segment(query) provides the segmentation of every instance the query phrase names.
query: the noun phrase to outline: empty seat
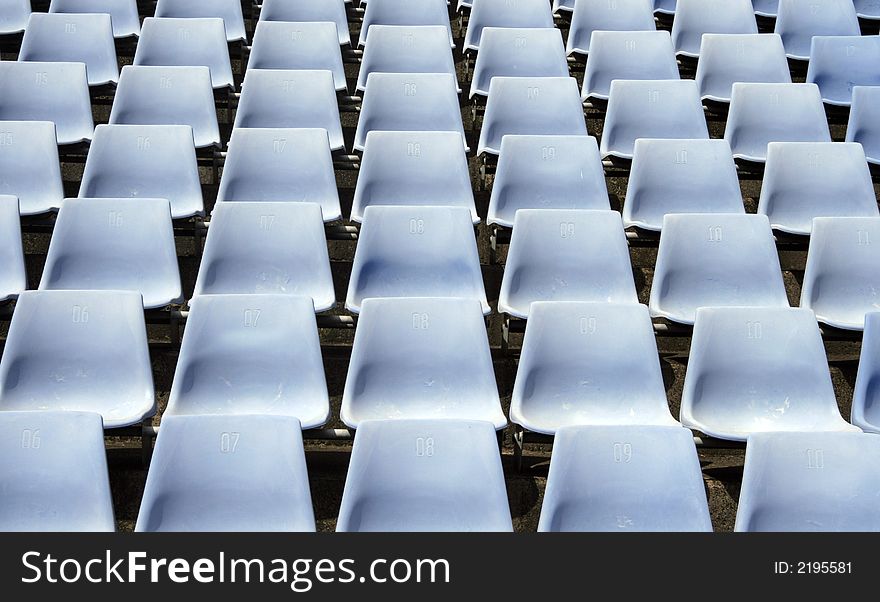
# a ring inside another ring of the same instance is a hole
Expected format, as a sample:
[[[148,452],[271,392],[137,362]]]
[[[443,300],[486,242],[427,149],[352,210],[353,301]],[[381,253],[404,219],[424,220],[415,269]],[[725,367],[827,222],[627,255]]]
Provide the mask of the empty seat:
[[[712,526],[700,464],[692,434],[688,430],[675,426],[634,426],[571,426],[562,428],[556,435],[538,528],[538,532],[712,532]]]
[[[446,28],[442,26],[409,26],[373,25],[371,43],[365,47],[360,69],[358,73],[357,90],[365,90],[369,74],[373,72],[384,73],[447,73],[456,76],[456,70]]]
[[[86,412],[29,412],[1,412],[0,415],[0,485],[0,532],[68,531],[93,532],[109,532],[116,531],[107,465],[102,422],[100,415]]]
[[[876,241],[880,240],[880,220],[874,203],[874,217],[818,217],[813,220],[813,227],[801,293],[800,306],[814,311],[818,320],[834,327],[860,331],[864,326],[865,314],[880,309],[880,255],[876,250]]]
[[[54,123],[42,121],[1,121],[0,126],[0,195],[11,195],[17,197],[21,215],[30,215],[43,213],[59,208],[64,194]]]
[[[512,134],[527,135],[558,135],[587,136],[586,121],[575,78],[566,77],[494,77],[491,82],[478,145],[478,153],[499,154],[503,136]]]
[[[481,421],[437,420],[371,420],[363,423],[358,430],[351,456],[336,531],[513,531],[501,460],[493,424]]]
[[[672,28],[672,40],[677,54],[699,58],[703,34],[757,34],[758,32],[754,11],[751,0],[678,0]]]
[[[812,232],[813,217],[880,217],[870,173],[862,145],[850,143],[814,142],[798,143],[769,143],[758,212],[767,215],[773,228],[789,233],[808,235]]]
[[[94,127],[85,63],[59,62],[21,62],[5,61],[0,63],[0,107],[0,121],[52,121],[55,125],[57,144],[62,145],[80,143],[91,139]]]
[[[354,145],[355,150],[363,151],[367,134],[371,131],[444,131],[459,132],[464,150],[468,149],[463,127],[455,77],[448,73],[373,73],[368,76],[361,112],[358,120]]]
[[[233,130],[216,201],[281,201],[317,203],[321,206],[324,221],[333,221],[341,218],[341,212],[331,151],[326,129],[280,129],[241,128]]]
[[[831,137],[819,89],[815,84],[803,83],[733,83],[732,88],[730,108],[723,138],[730,143],[734,158],[761,163],[766,161],[767,147],[770,142],[831,142]]]
[[[344,390],[340,416],[347,426],[357,429],[367,419],[437,419],[484,420],[494,424],[496,429],[503,429],[507,423],[500,404],[491,354],[480,302],[472,298],[404,298],[390,299],[370,298],[363,301]]]
[[[240,0],[158,0],[154,16],[161,18],[221,18],[224,22],[227,41],[231,42],[246,41],[247,37],[245,27],[242,10],[242,4]]]
[[[348,25],[346,9],[344,0],[300,0],[293,2],[286,0],[263,0],[262,7],[259,14],[259,20],[274,21],[305,22],[331,22],[336,23],[339,45],[349,45],[351,41]]]
[[[829,105],[850,106],[854,86],[880,86],[880,36],[814,36],[812,42],[812,47],[806,80],[819,86],[823,101]]]
[[[336,91],[332,73],[325,70],[284,70],[254,69],[248,71],[242,86],[242,92],[234,123],[234,128],[322,128],[327,130],[332,151],[344,149],[344,142],[336,97]]]
[[[40,284],[40,290],[134,290],[142,295],[145,308],[156,308],[183,301],[169,201],[165,199],[131,198],[109,199],[65,199],[58,214]]]
[[[832,431],[859,430],[842,420],[836,401],[822,338],[813,312],[807,309],[772,307],[700,307],[697,312],[682,396],[680,418],[683,425],[714,437],[742,441],[752,433],[770,431]]]
[[[329,401],[313,304],[311,298],[269,294],[245,295],[203,295],[192,301],[165,416],[212,414],[234,415],[253,414],[296,417],[305,429],[320,427],[327,422],[329,411]]]
[[[109,120],[109,124],[148,125],[190,125],[196,149],[220,145],[221,143],[209,68],[205,67],[153,66],[138,66],[126,65],[122,69]]]
[[[70,14],[83,13],[105,13],[110,14],[115,38],[123,38],[140,35],[140,21],[138,11],[137,0],[51,0],[49,12]]]
[[[115,45],[110,15],[106,14],[86,14],[66,15],[47,13],[33,13],[28,22],[28,27],[23,38],[18,60],[23,61],[50,62],[85,62],[89,86],[117,83],[119,74]]]
[[[880,369],[880,312],[872,311],[865,314],[864,327],[864,334],[862,340],[858,372],[854,388],[851,413],[851,419],[852,423],[867,432],[880,433],[880,399],[878,399],[880,379],[877,374]]]
[[[315,523],[300,425],[296,418],[281,416],[215,416],[168,416],[163,418],[149,470],[135,530],[139,532],[171,531],[218,532],[241,531],[315,531]]]
[[[635,226],[646,230],[659,231],[663,228],[663,217],[668,214],[687,213],[745,213],[736,167],[729,145],[725,140],[698,139],[694,140],[659,139],[638,139],[635,143],[632,163],[623,211],[624,227]]]
[[[520,318],[528,318],[531,304],[537,301],[575,301],[617,303],[637,303],[637,297],[629,255],[629,250],[620,216],[617,212],[603,210],[520,209],[515,216],[513,230],[498,301],[498,311]]]
[[[852,92],[852,101],[845,138],[846,142],[855,142],[861,144],[865,152],[867,161],[872,164],[880,164],[880,87],[866,86],[855,86]]]
[[[0,35],[6,35],[19,33],[25,31],[31,11],[31,0],[0,0]]]
[[[99,125],[87,158],[79,192],[80,198],[164,198],[170,202],[172,218],[179,219],[202,214],[204,209],[195,149],[192,144],[192,129],[188,126],[139,126]]]
[[[247,66],[248,69],[319,70],[327,70],[332,72],[336,90],[343,91],[347,89],[346,79],[335,24],[331,22],[303,22],[257,21],[253,44]]]
[[[568,425],[648,425],[676,425],[668,406],[652,323],[647,307],[635,304],[564,302],[539,302],[532,303],[517,371],[510,411],[511,420],[530,431],[553,435]]]
[[[761,17],[774,18],[777,16],[779,0],[752,0],[753,7],[756,15]]]
[[[632,160],[636,138],[682,139],[708,139],[709,135],[697,85],[693,80],[613,80],[611,84],[605,123],[599,151],[604,158],[610,156]]]
[[[875,20],[880,19],[880,1],[876,0],[852,0],[857,12],[857,16],[861,19]]]
[[[877,504],[880,488],[877,466],[880,461],[880,436],[862,433],[760,433],[748,437],[743,477],[734,529],[739,532],[793,532],[797,531],[830,532],[880,531],[880,508]]]
[[[155,412],[153,381],[141,295],[131,291],[25,291],[19,295],[9,330],[0,366],[0,410],[52,410],[97,412],[102,415],[105,429],[137,424]]]
[[[134,65],[163,66],[207,66],[210,70],[213,88],[234,87],[225,29],[221,18],[192,18],[184,19],[147,17],[143,22],[141,35],[134,58]]]
[[[569,77],[569,71],[561,32],[554,28],[510,28],[486,27],[483,31],[480,51],[477,55],[470,92],[471,99],[476,95],[487,96],[492,77]]]
[[[652,0],[624,0],[613,2],[606,0],[579,0],[575,5],[568,36],[566,50],[569,55],[574,53],[589,54],[592,34],[595,31],[654,31],[656,27],[652,8]]]
[[[773,235],[767,217],[763,215],[719,214],[673,214],[665,215],[649,303],[652,315],[685,324],[693,324],[699,307],[789,307]]]
[[[334,307],[335,296],[320,206],[312,203],[264,202],[224,202],[217,204],[214,209],[193,296],[219,294],[256,294],[271,293],[311,297],[317,313]]]
[[[500,28],[550,28],[554,27],[553,17],[550,5],[544,0],[474,0],[465,34],[464,45],[464,50],[480,50],[483,29],[491,27]]]
[[[373,297],[457,297],[480,300],[484,315],[490,311],[485,293],[471,212],[463,207],[369,206],[364,212],[347,292],[346,309],[359,314],[363,300]]]
[[[367,136],[352,205],[351,222],[362,222],[366,207],[378,205],[421,205],[454,206],[467,208],[474,223],[479,223],[480,219],[475,207],[466,153],[462,149],[461,135],[456,132],[406,132],[370,131]]]
[[[595,31],[592,37],[591,50],[587,61],[581,97],[585,100],[589,98],[607,99],[610,92],[611,82],[617,79],[634,80],[645,80],[680,79],[679,70],[669,33],[665,31],[641,31],[629,32],[607,31]]]
[[[704,34],[696,74],[696,79],[702,99],[729,104],[731,97],[732,87],[735,82],[768,83],[791,83],[791,76],[781,37],[776,34]]]
[[[506,135],[502,141],[488,209],[487,223],[512,228],[516,212],[521,209],[611,209],[603,169],[596,139],[590,136],[550,136]]]
[[[362,21],[358,44],[363,47],[366,43],[368,34],[374,25],[412,26],[442,26],[446,28],[450,47],[454,47],[453,36],[449,19],[448,9],[446,0],[375,0],[368,3]]]
[[[27,280],[23,252],[18,200],[15,196],[0,195],[0,302],[16,296],[27,288]]]
[[[811,41],[814,36],[859,36],[861,32],[855,8],[852,0],[811,0],[809,7],[801,0],[779,0],[774,32],[781,35],[787,56],[792,59],[806,61],[810,59]]]

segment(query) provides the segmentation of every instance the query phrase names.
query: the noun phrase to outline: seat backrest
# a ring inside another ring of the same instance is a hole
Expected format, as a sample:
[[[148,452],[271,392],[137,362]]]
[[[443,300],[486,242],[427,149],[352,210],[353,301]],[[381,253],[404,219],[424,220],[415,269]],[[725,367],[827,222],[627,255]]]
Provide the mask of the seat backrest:
[[[426,26],[444,26],[447,30],[450,47],[454,47],[453,35],[450,22],[446,0],[376,0],[368,3],[364,15],[358,42],[359,46],[365,46],[370,30],[375,25]]]
[[[852,0],[812,0],[807,11],[802,0],[779,0],[774,32],[781,35],[788,58],[799,60],[809,60],[810,56],[811,41],[813,36],[859,36],[861,32],[857,14]]]
[[[522,28],[486,27],[483,31],[480,51],[477,55],[470,92],[470,97],[477,95],[487,95],[492,78],[500,76],[513,77],[569,77],[569,71],[561,32],[554,28]]]
[[[227,41],[232,42],[243,41],[247,39],[242,10],[241,0],[158,0],[154,16],[162,18],[223,18]]]
[[[519,28],[552,28],[554,24],[550,4],[544,0],[474,0],[465,34],[464,45],[464,50],[480,50],[482,32],[485,27]]]
[[[700,58],[697,66],[696,79],[702,98],[717,102],[729,103],[733,84],[737,82],[763,83],[791,83],[791,76],[781,37],[776,34],[703,34],[700,52]]]
[[[286,0],[264,0],[260,11],[259,20],[302,22],[314,22],[327,21],[336,23],[339,45],[349,45],[351,41],[344,0],[300,0],[293,2]]]
[[[248,69],[328,70],[332,72],[335,86],[339,92],[347,89],[345,73],[335,24],[331,22],[308,22],[258,21],[255,30],[253,44],[248,62]]]
[[[143,22],[141,35],[134,58],[133,65],[168,66],[207,66],[210,70],[213,88],[234,87],[232,72],[223,19],[219,18],[161,18],[147,17]]]
[[[49,12],[70,14],[75,13],[105,13],[110,14],[115,38],[123,38],[139,35],[141,27],[137,4],[137,0],[51,0]]]
[[[678,0],[672,30],[672,40],[677,54],[699,58],[702,34],[757,34],[758,30],[753,7],[751,0]]]

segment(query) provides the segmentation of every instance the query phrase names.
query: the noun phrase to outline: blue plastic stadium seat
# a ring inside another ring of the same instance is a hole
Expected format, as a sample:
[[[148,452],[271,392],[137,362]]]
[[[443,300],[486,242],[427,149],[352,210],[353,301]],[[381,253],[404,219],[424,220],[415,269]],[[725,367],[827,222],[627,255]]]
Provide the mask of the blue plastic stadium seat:
[[[25,291],[19,295],[9,330],[0,366],[0,411],[64,410],[95,412],[102,414],[105,429],[137,424],[155,412],[153,381],[142,300],[139,293],[128,291]]]
[[[651,320],[647,307],[635,304],[564,302],[538,302],[531,306],[511,401],[510,415],[512,421],[531,431],[554,435],[559,429],[572,425],[679,425],[670,414]]]
[[[654,12],[659,14],[670,15],[674,15],[677,3],[677,0],[653,0],[654,8]]]
[[[1,121],[0,126],[0,195],[17,196],[21,215],[30,215],[43,213],[57,209],[64,198],[64,193],[54,123],[42,121]]]
[[[50,121],[55,123],[57,144],[62,145],[74,144],[91,140],[93,133],[94,125],[85,63],[61,62],[25,62],[3,61],[0,65],[0,107],[0,121]]]
[[[373,297],[457,297],[479,300],[484,314],[490,313],[483,283],[471,212],[463,207],[369,206],[365,210],[355,253],[345,307],[353,313],[359,313],[364,300]]]
[[[502,140],[496,173],[493,182],[488,212],[487,223],[512,228],[516,212],[521,209],[610,209],[610,205],[603,168],[596,140],[590,136],[553,136],[505,135]]]
[[[210,415],[206,416],[170,416],[163,418],[149,470],[135,530],[141,532],[315,531],[315,523],[300,425],[294,417],[257,415],[241,416]]]
[[[610,156],[632,160],[636,138],[682,139],[709,139],[709,134],[698,89],[694,80],[613,80],[611,84],[605,123],[599,150],[603,157]]]
[[[147,17],[143,22],[141,35],[134,58],[133,65],[164,66],[207,66],[210,70],[213,89],[234,87],[232,72],[223,20],[219,18],[157,18]]]
[[[540,532],[712,532],[712,527],[700,463],[691,431],[675,426],[569,426],[561,429],[555,438],[547,483],[538,528]]]
[[[186,125],[191,127],[195,148],[220,146],[221,142],[209,69],[205,67],[155,66],[138,66],[126,65],[122,69],[109,120],[109,124],[148,125]]]
[[[831,105],[850,106],[852,99],[852,91],[855,86],[880,86],[880,36],[813,36],[810,59],[806,81],[818,85],[824,102]]]
[[[778,12],[775,25],[775,32],[781,36],[785,47],[787,56],[792,59],[806,61],[810,59],[811,41],[814,36],[859,36],[861,32],[855,8],[852,0],[810,0],[809,5],[803,0],[778,0]]]
[[[241,128],[233,130],[216,201],[282,201],[318,203],[322,208],[324,222],[335,221],[341,217],[339,198],[327,132],[323,129],[284,129]]]
[[[760,163],[766,162],[768,144],[772,142],[832,142],[819,88],[814,84],[804,83],[734,83],[732,87],[730,109],[724,135],[730,145],[735,158]]]
[[[102,420],[99,414],[82,412],[30,412],[0,412],[0,455],[3,459],[0,467],[0,532],[16,532],[112,532],[116,530],[106,458]]]
[[[680,418],[683,425],[717,438],[742,441],[752,433],[774,431],[851,431],[859,430],[843,420],[838,409],[821,334],[813,312],[807,309],[772,307],[700,307],[697,313],[682,396]]]
[[[587,136],[586,122],[576,80],[570,77],[494,77],[491,82],[478,145],[478,153],[499,154],[504,135],[556,135]]]
[[[677,54],[692,57],[700,57],[702,34],[758,34],[758,29],[751,0],[678,0],[672,30],[672,40]]]
[[[66,15],[47,13],[33,13],[28,22],[28,26],[23,38],[18,58],[19,61],[53,62],[85,62],[89,86],[117,83],[119,74],[115,45],[110,15],[106,14],[84,14]]]
[[[788,307],[788,301],[771,228],[766,216],[735,214],[671,214],[664,217],[661,237],[649,303],[652,315],[685,324],[693,324],[699,307]]]
[[[575,301],[617,303],[637,303],[637,297],[625,234],[620,216],[617,212],[606,210],[522,209],[516,212],[511,240],[498,302],[498,311],[520,318],[528,318],[531,304],[537,301]]]
[[[193,296],[220,294],[281,294],[311,297],[317,313],[335,306],[335,296],[320,205],[311,203],[267,202],[224,202],[217,204],[214,209]]]
[[[246,41],[247,37],[243,17],[241,0],[158,0],[154,16],[160,18],[223,18],[227,41],[231,42]]]
[[[500,455],[493,425],[489,422],[453,420],[370,420],[363,423],[358,430],[352,451],[336,531],[407,531],[422,532],[455,531],[512,531],[512,523]]]
[[[665,215],[681,213],[745,213],[736,167],[729,145],[723,140],[638,139],[635,143],[633,158],[623,211],[624,227],[635,226],[646,230],[661,231]]]
[[[457,132],[461,135],[462,147],[468,150],[463,128],[456,78],[448,73],[382,73],[372,72],[367,79],[361,112],[358,120],[354,145],[355,150],[363,151],[369,131],[446,131]]]
[[[105,13],[110,14],[115,38],[125,38],[140,35],[140,21],[138,11],[137,0],[51,0],[49,12],[70,14],[83,13]]]
[[[31,0],[0,0],[0,35],[6,35],[19,33],[25,31],[31,11]]]
[[[865,314],[864,328],[858,372],[855,384],[852,403],[851,418],[852,423],[867,432],[880,433],[880,390],[878,390],[880,365],[880,312],[872,311]]]
[[[576,0],[553,0],[552,11],[554,14],[560,12],[560,11],[571,12],[573,11],[576,4]]]
[[[320,427],[326,423],[329,413],[329,401],[313,304],[311,298],[269,294],[237,295],[206,295],[194,299],[191,304],[167,409],[163,416],[213,414],[233,415],[254,414],[296,417],[305,429]]]
[[[357,429],[366,419],[433,419],[486,420],[501,430],[508,424],[500,404],[491,354],[480,303],[475,298],[372,298],[364,300],[359,318],[341,406],[341,419],[348,427]]]
[[[777,16],[779,0],[752,0],[753,7],[756,15],[761,17],[774,18]]]
[[[19,205],[17,197],[6,195],[0,195],[0,302],[15,297],[27,288],[27,282],[22,243],[19,212]]]
[[[344,0],[298,0],[294,2],[287,0],[263,0],[262,6],[258,20],[275,21],[304,22],[332,22],[336,24],[339,42],[340,45],[349,45],[351,41]]]
[[[234,128],[322,128],[327,130],[332,151],[344,149],[344,142],[336,97],[336,91],[332,72],[325,70],[284,70],[254,69],[248,71],[242,86],[242,92],[234,123]]]
[[[696,79],[702,99],[729,104],[731,97],[732,87],[735,82],[760,83],[791,83],[791,76],[781,37],[776,34],[704,34],[696,74]]]
[[[492,78],[501,76],[506,77],[569,77],[569,71],[561,32],[554,28],[510,28],[486,27],[483,31],[480,51],[477,55],[470,92],[471,99],[476,95],[487,96]]]
[[[258,21],[255,30],[253,44],[248,62],[248,69],[323,70],[332,71],[336,91],[345,91],[347,87],[342,58],[335,24],[331,22],[304,22]]]
[[[455,77],[456,69],[451,49],[449,45],[447,28],[440,26],[419,26],[373,25],[371,43],[365,47],[357,81],[357,89],[362,91],[366,89],[369,73],[447,73]]]
[[[875,20],[880,19],[880,0],[853,0],[853,3],[856,9],[858,17],[862,19]]]
[[[475,206],[466,154],[462,149],[461,136],[456,132],[408,132],[370,131],[367,136],[354,196],[350,221],[361,223],[366,207],[378,205],[426,205],[464,207],[468,209],[475,224],[481,222]]]
[[[827,142],[805,143],[780,143],[769,143],[758,212],[768,216],[773,228],[784,232],[807,235],[811,234],[814,217],[880,217],[870,173],[863,149],[860,144]]]
[[[872,164],[880,164],[880,87],[866,86],[855,86],[852,93],[852,103],[846,133],[846,142],[855,142],[862,144],[868,162]]]
[[[880,531],[880,507],[877,503],[880,487],[877,467],[880,462],[880,435],[861,433],[760,433],[748,437],[743,478],[736,518],[735,530],[739,532],[796,532],[831,532]]]
[[[99,125],[87,158],[79,193],[80,198],[164,198],[170,202],[172,218],[177,219],[203,214],[204,209],[195,150],[192,144],[192,129],[188,126],[141,126]]]
[[[866,313],[876,311],[880,308],[880,254],[875,250],[880,239],[880,216],[875,202],[873,209],[874,217],[818,217],[813,220],[813,228],[801,292],[800,306],[814,310],[819,321],[838,328],[853,330],[863,330]]]
[[[474,0],[464,38],[464,50],[480,50],[483,29],[488,27],[503,28],[554,28],[553,16],[550,5],[546,0]]]
[[[64,200],[58,215],[40,285],[40,290],[133,290],[142,295],[145,308],[156,308],[183,301],[169,201],[165,199],[132,198],[100,199],[76,198]]]
[[[574,53],[589,54],[591,38],[594,31],[652,31],[656,29],[651,0],[620,0],[616,2],[605,0],[579,0],[575,4],[565,51],[570,55]]]
[[[359,46],[364,46],[371,28],[376,25],[403,26],[442,26],[446,28],[450,47],[454,47],[453,37],[446,0],[373,0],[368,3],[364,15],[358,42]]]
[[[678,80],[680,75],[669,33],[665,31],[639,31],[629,32],[607,31],[595,31],[592,36],[591,51],[588,57],[581,96],[585,100],[591,98],[608,99],[612,80],[661,80],[665,79]]]

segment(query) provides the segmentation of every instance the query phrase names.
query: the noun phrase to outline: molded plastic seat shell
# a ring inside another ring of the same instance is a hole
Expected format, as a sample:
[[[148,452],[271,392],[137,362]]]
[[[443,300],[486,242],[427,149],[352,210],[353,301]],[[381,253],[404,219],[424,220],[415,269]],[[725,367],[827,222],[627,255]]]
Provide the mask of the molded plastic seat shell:
[[[861,19],[876,20],[880,19],[880,1],[876,0],[852,0],[857,12],[857,16]]]
[[[110,14],[115,38],[125,38],[133,36],[139,36],[141,27],[137,4],[137,0],[51,0],[49,12],[70,14],[85,13],[93,14],[98,13],[105,13]]]
[[[730,103],[733,84],[737,82],[754,83],[791,83],[791,76],[781,37],[776,34],[704,34],[696,74],[696,79],[702,98],[716,102]]]
[[[128,291],[25,291],[19,295],[9,330],[0,366],[0,410],[55,410],[96,412],[102,414],[105,429],[137,424],[155,412],[153,381],[142,300],[139,293]]]
[[[811,0],[809,7],[801,0],[779,0],[774,32],[781,35],[788,58],[806,61],[810,59],[811,41],[814,36],[860,36],[861,32],[856,11],[852,0]]]
[[[358,74],[357,89],[362,91],[366,89],[369,73],[447,73],[456,78],[456,68],[449,43],[448,30],[442,26],[422,26],[372,25],[371,43],[364,48],[362,60]]]
[[[10,195],[18,197],[19,207],[21,215],[31,215],[44,213],[59,208],[64,196],[63,185],[54,124],[50,122],[30,121],[2,121],[0,125],[0,195]]]
[[[680,418],[683,425],[714,437],[742,441],[752,433],[774,431],[852,431],[857,429],[842,419],[836,401],[822,338],[813,312],[807,309],[763,307],[759,308],[701,307],[697,313],[682,397]]]
[[[209,68],[213,88],[234,87],[231,65],[223,19],[219,18],[159,18],[147,17],[143,22],[141,36],[138,42],[133,64],[153,66],[204,66]]]
[[[573,11],[576,3],[575,0],[553,0],[552,11],[555,14],[560,11],[571,12]]]
[[[31,4],[31,0],[0,0],[0,35],[7,35],[19,33],[25,31],[29,17],[32,13]]]
[[[815,36],[812,41],[811,52],[806,81],[818,85],[824,102],[831,105],[842,106],[851,106],[853,86],[880,86],[880,34],[869,36]]]
[[[373,26],[379,25],[396,26],[442,26],[446,28],[450,47],[455,47],[448,11],[447,0],[376,0],[368,3],[364,14],[358,41],[358,46],[366,46],[368,35]]]
[[[571,426],[560,429],[555,439],[538,531],[629,532],[713,532],[700,464],[692,436],[688,430],[674,426],[634,426]]]
[[[363,423],[358,430],[352,452],[337,525],[337,531],[455,531],[513,531],[510,511],[495,431],[490,422],[450,420],[371,420]]]
[[[154,16],[162,18],[223,18],[227,42],[247,41],[247,38],[240,0],[158,0]]]
[[[330,22],[303,22],[257,21],[253,44],[248,62],[248,69],[305,70],[328,70],[332,72],[336,91],[343,91],[347,89],[345,72],[335,24]]]
[[[16,296],[27,288],[27,284],[21,232],[18,200],[15,196],[0,195],[0,302],[7,300]]]
[[[317,22],[326,21],[336,23],[339,45],[350,45],[351,41],[344,0],[298,0],[294,2],[287,0],[264,0],[259,15],[260,21]]]
[[[653,0],[654,8],[654,12],[658,14],[674,15],[677,3],[677,0]]]
[[[777,16],[779,0],[752,0],[753,7],[757,16],[773,18]]]
[[[569,71],[561,32],[554,28],[509,28],[487,27],[483,30],[480,52],[477,54],[469,97],[488,95],[492,77],[569,77]]]
[[[465,34],[464,45],[464,50],[479,50],[481,46],[481,39],[484,28],[492,27],[501,28],[554,28],[554,22],[550,4],[544,0],[474,0]]]
[[[757,34],[758,30],[753,7],[751,0],[678,0],[671,35],[676,54],[699,58],[703,34]]]
[[[622,2],[608,2],[608,0],[579,0],[575,5],[567,41],[566,52],[570,55],[575,53],[586,54],[590,52],[591,37],[594,31],[654,31],[656,27],[651,2],[653,0],[626,0]]]
[[[857,377],[855,383],[852,403],[851,416],[852,423],[867,432],[880,433],[880,389],[878,389],[880,366],[880,312],[873,311],[865,314],[864,329]]]
[[[852,101],[846,133],[846,142],[856,142],[862,144],[868,162],[872,164],[880,164],[880,87],[864,86],[857,86],[853,88]]]
[[[587,60],[581,96],[585,100],[589,98],[609,99],[611,82],[618,79],[631,80],[658,80],[667,79],[678,80],[680,76],[677,62],[669,33],[665,31],[639,31],[629,32],[607,31],[595,31],[592,38],[591,51]]]
[[[562,302],[535,302],[531,306],[511,401],[510,415],[512,421],[531,431],[550,435],[569,425],[679,425],[670,414],[651,319],[646,306],[633,304]]]

